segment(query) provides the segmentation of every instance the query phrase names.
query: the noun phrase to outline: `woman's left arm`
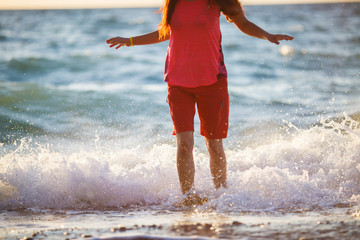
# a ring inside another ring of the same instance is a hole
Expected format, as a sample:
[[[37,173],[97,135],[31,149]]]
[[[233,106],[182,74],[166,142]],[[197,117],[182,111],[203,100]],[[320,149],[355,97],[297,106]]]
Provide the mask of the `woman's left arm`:
[[[229,20],[234,23],[237,27],[239,29],[246,34],[256,38],[265,39],[269,41],[278,45],[279,45],[281,40],[292,40],[294,37],[288,35],[278,34],[271,34],[267,32],[258,26],[247,19],[243,13],[237,13],[239,14],[228,16],[226,16],[228,20]]]

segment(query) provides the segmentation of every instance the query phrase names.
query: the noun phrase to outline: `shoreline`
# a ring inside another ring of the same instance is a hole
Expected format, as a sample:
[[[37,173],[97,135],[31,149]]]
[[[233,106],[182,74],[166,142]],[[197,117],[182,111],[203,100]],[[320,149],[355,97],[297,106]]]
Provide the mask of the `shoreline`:
[[[56,212],[31,213],[27,212],[0,212],[3,219],[10,219],[0,231],[0,239],[12,239],[16,238],[35,239],[49,238],[54,239],[147,239],[217,239],[276,239],[309,239],[313,238],[332,239],[358,239],[360,234],[358,230],[360,226],[359,217],[351,208],[343,208],[329,209],[325,211],[315,211],[283,214],[279,213],[260,213],[256,214],[232,213],[220,213],[195,209],[183,211],[159,211],[140,209],[122,212],[118,211],[105,212],[97,211],[67,211],[62,213]]]

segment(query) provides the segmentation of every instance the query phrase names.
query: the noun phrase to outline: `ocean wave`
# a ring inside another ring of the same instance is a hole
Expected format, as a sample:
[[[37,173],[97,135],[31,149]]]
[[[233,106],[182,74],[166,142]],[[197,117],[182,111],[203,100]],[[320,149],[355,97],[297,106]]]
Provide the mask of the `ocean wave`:
[[[304,211],[342,206],[360,205],[360,133],[355,122],[347,116],[343,122],[323,121],[321,125],[302,130],[290,125],[293,130],[291,134],[286,136],[279,134],[272,136],[272,140],[249,147],[242,146],[226,150],[228,162],[228,188],[215,191],[212,187],[207,155],[200,149],[195,149],[195,159],[196,171],[195,186],[198,192],[208,196],[209,200],[201,209],[215,209],[221,211]],[[40,144],[36,147],[32,147],[24,140],[15,150],[4,152],[0,167],[0,209],[85,209],[126,208],[137,205],[161,208],[171,208],[182,198],[178,184],[175,158],[176,150],[174,146],[164,143],[145,149],[140,144],[132,148],[111,148],[105,151],[106,143],[94,142],[94,148],[84,149],[70,153],[51,150],[47,144]]]
[[[59,61],[41,57],[28,57],[30,58],[16,59],[11,59],[7,64],[8,69],[10,69],[22,73],[20,74],[27,73],[42,73],[53,70],[57,68],[61,67],[61,65]]]
[[[5,144],[9,144],[13,143],[14,140],[24,138],[22,137],[28,135],[30,136],[45,135],[49,133],[44,129],[31,123],[28,121],[24,121],[12,119],[6,116],[4,116],[0,115],[0,127],[1,131],[0,138],[0,143]]]
[[[47,76],[44,74],[50,74],[62,69],[67,70],[71,72],[77,72],[81,71],[85,72],[89,70],[94,63],[98,61],[96,56],[92,56],[89,51],[84,53],[78,54],[73,53],[67,56],[52,58],[54,57],[40,56],[33,56],[17,58],[13,58],[6,62],[7,68],[10,74],[11,73],[19,75],[19,79],[24,79],[24,73],[27,77],[36,75],[40,75]]]

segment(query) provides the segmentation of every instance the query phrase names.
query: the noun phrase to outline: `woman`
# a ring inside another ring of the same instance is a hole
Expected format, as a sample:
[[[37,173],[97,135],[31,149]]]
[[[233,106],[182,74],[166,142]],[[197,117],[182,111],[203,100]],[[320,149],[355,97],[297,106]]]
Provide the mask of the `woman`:
[[[193,138],[195,106],[197,106],[201,127],[200,133],[204,136],[206,145],[210,156],[210,168],[215,188],[226,187],[226,158],[221,140],[227,136],[229,107],[229,100],[227,86],[227,74],[223,59],[219,18],[221,11],[229,22],[233,22],[242,32],[254,37],[264,39],[276,44],[283,40],[293,40],[292,36],[276,34],[270,34],[251,22],[248,21],[238,0],[166,0],[162,10],[163,16],[158,30],[144,35],[129,38],[115,37],[105,41],[112,47],[118,48],[127,46],[154,44],[170,39],[165,66],[165,80],[168,84],[168,98],[170,111],[174,126],[173,134],[176,135],[177,145],[177,165],[180,184],[183,195],[189,193],[194,183],[195,170],[193,156],[194,136]]]

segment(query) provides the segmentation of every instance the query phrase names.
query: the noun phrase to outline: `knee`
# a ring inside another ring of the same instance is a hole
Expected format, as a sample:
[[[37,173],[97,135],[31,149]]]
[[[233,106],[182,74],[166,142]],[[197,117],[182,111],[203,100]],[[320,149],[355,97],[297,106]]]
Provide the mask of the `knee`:
[[[206,138],[205,140],[208,151],[211,153],[219,154],[223,152],[223,150],[222,139],[208,139]]]
[[[189,153],[193,151],[193,144],[194,146],[193,142],[184,140],[180,140],[182,141],[178,141],[177,146],[177,147],[179,151],[185,153]]]
[[[194,144],[194,140],[192,132],[190,133],[177,134],[177,145],[178,151],[182,152],[183,153],[189,153],[193,151]]]

